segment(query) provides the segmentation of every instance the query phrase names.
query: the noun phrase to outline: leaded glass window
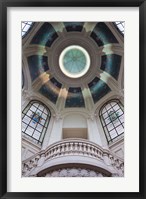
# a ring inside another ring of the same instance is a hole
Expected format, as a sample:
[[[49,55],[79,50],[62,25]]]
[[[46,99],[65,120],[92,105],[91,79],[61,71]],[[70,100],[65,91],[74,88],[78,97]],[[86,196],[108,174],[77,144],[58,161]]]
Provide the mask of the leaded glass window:
[[[22,24],[22,37],[23,37],[29,32],[32,27],[34,23],[32,22],[27,21],[23,21]]]
[[[28,138],[37,144],[41,145],[43,141],[50,119],[51,115],[50,111],[45,105],[40,102],[36,101],[31,101],[23,111],[22,114],[22,133],[24,137]]]
[[[117,100],[113,100],[107,103],[101,108],[100,113],[100,117],[103,128],[107,139],[108,143],[111,143],[119,138],[123,136],[124,130],[124,113],[122,104],[118,101]]]
[[[121,35],[124,35],[124,24],[126,24],[122,21],[117,21],[119,22],[114,22],[114,23],[119,31],[123,34]]]

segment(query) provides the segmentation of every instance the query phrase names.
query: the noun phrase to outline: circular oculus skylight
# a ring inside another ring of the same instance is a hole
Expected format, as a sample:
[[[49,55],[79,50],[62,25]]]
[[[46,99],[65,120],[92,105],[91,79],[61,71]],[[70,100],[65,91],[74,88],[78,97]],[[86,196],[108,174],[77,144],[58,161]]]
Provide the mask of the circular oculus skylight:
[[[88,52],[83,48],[77,45],[73,45],[69,46],[63,50],[59,58],[59,63],[61,71],[67,76],[73,78],[78,78],[84,75],[88,70],[90,66],[90,58]]]

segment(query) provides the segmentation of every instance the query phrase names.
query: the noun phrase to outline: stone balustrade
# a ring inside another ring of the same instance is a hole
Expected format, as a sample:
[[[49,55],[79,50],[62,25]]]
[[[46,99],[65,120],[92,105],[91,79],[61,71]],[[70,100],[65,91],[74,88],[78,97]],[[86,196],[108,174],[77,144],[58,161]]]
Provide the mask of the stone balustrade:
[[[27,159],[22,162],[23,166],[22,167],[23,169],[22,174],[23,176],[27,176],[31,170],[38,166],[42,166],[45,162],[52,160],[58,157],[71,156],[80,156],[93,158],[99,160],[108,166],[111,166],[116,169],[120,176],[122,176],[124,172],[124,164],[123,160],[118,157],[117,157],[106,149],[104,149],[96,144],[87,140],[81,139],[66,139],[55,143],[51,145],[47,148],[46,149]]]

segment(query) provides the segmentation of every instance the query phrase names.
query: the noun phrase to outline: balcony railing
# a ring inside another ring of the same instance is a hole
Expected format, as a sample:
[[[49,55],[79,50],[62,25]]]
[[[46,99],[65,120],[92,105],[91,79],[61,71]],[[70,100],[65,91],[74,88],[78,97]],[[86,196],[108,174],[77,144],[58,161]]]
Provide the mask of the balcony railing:
[[[23,166],[22,176],[29,176],[29,174],[32,170],[38,166],[40,166],[40,167],[47,162],[59,157],[76,156],[88,157],[93,158],[97,160],[99,160],[107,166],[111,166],[116,169],[119,174],[120,172],[120,176],[122,176],[124,171],[124,163],[122,159],[116,156],[109,151],[109,150],[101,148],[101,147],[94,143],[86,140],[80,139],[67,139],[55,143],[51,145],[45,150],[43,150],[31,157],[27,159],[22,162]]]

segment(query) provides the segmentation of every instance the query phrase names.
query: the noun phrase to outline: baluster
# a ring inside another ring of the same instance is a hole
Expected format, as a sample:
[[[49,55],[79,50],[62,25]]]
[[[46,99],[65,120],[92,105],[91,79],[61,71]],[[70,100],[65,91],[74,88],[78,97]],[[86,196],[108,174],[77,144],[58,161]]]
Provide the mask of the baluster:
[[[87,149],[86,144],[83,143],[83,150],[85,156],[87,153]]]
[[[49,149],[49,159],[53,158],[52,157],[52,149]]]
[[[89,157],[90,151],[89,146],[90,145],[86,144],[86,153]]]
[[[47,155],[48,160],[49,158],[50,151],[48,151],[46,157]]]
[[[51,158],[55,157],[54,156],[54,146],[51,150]]]
[[[99,149],[95,148],[95,157],[99,158],[98,157],[98,150]]]
[[[46,154],[46,158],[49,159],[50,158],[49,155],[50,151],[48,150]]]
[[[66,143],[66,154],[70,153],[69,152],[69,143]]]
[[[91,146],[91,156],[94,156],[94,146]]]
[[[78,143],[76,141],[74,144],[74,150],[75,154],[79,154],[78,149]]]
[[[76,144],[77,143],[73,142],[73,154],[77,153],[76,152]]]
[[[66,143],[64,143],[64,156],[66,153]]]
[[[61,152],[61,145],[59,144],[58,146],[57,155],[60,156]]]
[[[65,153],[65,144],[62,144],[61,156],[62,155],[66,154]]]
[[[73,152],[73,143],[71,141],[70,146],[70,151],[72,155]]]
[[[83,152],[82,149],[83,151],[82,146],[84,144],[81,143],[79,143],[79,153],[81,153]]]
[[[100,158],[101,156],[100,152],[97,148],[97,157]]]
[[[52,156],[52,149],[50,149],[49,153],[49,157],[51,160]]]
[[[54,150],[53,154],[54,152],[54,157],[56,157],[57,153],[57,146],[55,146],[53,150]]]
[[[71,150],[71,146],[69,141],[68,146],[68,154],[72,153],[70,152]]]
[[[96,149],[97,148],[93,147],[93,154],[95,158],[96,156]]]
[[[100,157],[100,158],[103,162],[103,153],[104,152],[100,151],[101,156]]]
[[[91,145],[87,144],[87,153],[90,157],[91,154],[91,151],[90,146]]]
[[[54,156],[55,157],[56,157],[57,149],[56,151],[57,146],[54,146],[53,150]]]
[[[62,153],[62,145],[59,146],[60,150],[59,155],[60,157]]]
[[[56,153],[56,147],[55,145],[52,149],[53,155],[54,158],[56,155],[55,151]]]
[[[60,147],[59,144],[56,148],[56,156],[59,156],[60,151]]]

